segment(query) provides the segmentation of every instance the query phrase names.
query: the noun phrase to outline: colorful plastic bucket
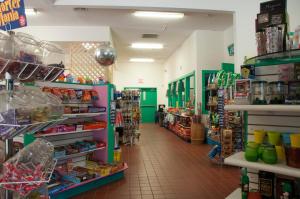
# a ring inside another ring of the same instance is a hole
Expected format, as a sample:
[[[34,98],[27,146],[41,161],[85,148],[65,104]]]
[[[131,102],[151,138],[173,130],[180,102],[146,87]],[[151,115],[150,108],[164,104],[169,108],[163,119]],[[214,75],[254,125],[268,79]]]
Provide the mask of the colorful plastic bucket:
[[[291,134],[290,136],[291,142],[291,146],[295,148],[300,148],[300,133],[298,134]]]
[[[262,144],[264,140],[266,133],[265,131],[261,130],[254,130],[254,141],[259,144]]]
[[[273,131],[269,131],[268,134],[268,140],[271,145],[279,145],[280,141],[280,133],[278,132]]]
[[[275,146],[276,151],[278,160],[281,162],[285,161],[285,154],[284,147],[282,146]]]
[[[291,142],[290,137],[291,133],[283,133],[281,134],[282,138],[282,141],[284,145],[290,146]]]

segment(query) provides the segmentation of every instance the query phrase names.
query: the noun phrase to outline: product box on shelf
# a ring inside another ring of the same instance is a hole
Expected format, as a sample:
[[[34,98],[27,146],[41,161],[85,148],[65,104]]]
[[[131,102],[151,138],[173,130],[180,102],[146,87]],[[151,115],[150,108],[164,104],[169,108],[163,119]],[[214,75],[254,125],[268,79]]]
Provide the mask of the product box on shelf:
[[[236,104],[240,104],[242,105],[247,104],[251,104],[252,82],[252,80],[250,79],[240,79],[235,81],[235,85],[234,102]]]

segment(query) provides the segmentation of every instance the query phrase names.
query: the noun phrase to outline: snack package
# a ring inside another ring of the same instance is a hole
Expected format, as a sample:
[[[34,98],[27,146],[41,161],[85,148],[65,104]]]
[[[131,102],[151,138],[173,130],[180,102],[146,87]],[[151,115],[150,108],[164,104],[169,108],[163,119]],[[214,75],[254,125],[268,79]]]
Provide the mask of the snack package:
[[[82,102],[90,102],[92,98],[91,93],[89,90],[84,90],[83,93]]]

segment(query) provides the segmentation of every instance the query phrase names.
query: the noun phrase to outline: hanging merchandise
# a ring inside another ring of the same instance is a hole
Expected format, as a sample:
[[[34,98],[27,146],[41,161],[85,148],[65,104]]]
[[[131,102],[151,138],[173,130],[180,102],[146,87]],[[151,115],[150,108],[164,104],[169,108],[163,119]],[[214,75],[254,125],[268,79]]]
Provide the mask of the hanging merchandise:
[[[140,96],[140,91],[138,90],[124,90],[126,91],[122,91],[122,98],[120,101],[120,106],[122,110],[123,126],[123,130],[124,130],[122,138],[123,138],[123,143],[126,144],[132,145],[135,143],[135,139],[139,139],[140,135],[138,131],[141,118],[140,108],[139,104]]]
[[[241,113],[237,112],[228,111],[224,109],[225,105],[232,104],[234,100],[233,99],[233,87],[235,84],[236,79],[240,77],[238,74],[230,73],[221,70],[214,76],[211,78],[215,78],[214,82],[217,82],[218,87],[216,108],[212,107],[210,108],[209,117],[209,122],[208,139],[209,143],[214,144],[218,144],[220,147],[220,157],[219,161],[222,163],[225,158],[231,155],[235,152],[243,150],[243,133],[241,123]]]

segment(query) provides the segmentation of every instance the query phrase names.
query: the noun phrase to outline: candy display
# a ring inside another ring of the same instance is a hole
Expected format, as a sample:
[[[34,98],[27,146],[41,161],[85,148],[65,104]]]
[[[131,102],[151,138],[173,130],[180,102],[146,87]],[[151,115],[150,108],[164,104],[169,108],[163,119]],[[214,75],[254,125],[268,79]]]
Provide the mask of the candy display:
[[[72,168],[72,170],[68,170],[66,165],[62,165],[58,167],[54,173],[55,173],[55,178],[49,185],[49,195],[52,196],[64,190],[66,190],[70,188],[85,182],[92,182],[106,176],[114,174],[124,170],[125,166],[124,163],[110,164],[106,164],[100,163],[96,161],[91,160],[87,160],[85,163],[86,166],[77,166]]]
[[[44,92],[51,93],[55,95],[60,98],[63,102],[64,103],[88,103],[92,103],[97,100],[98,100],[98,95],[96,91],[92,90],[73,89],[56,88],[52,88],[44,87],[43,90]]]
[[[270,99],[269,98],[269,103],[272,104],[284,104],[285,98],[285,87],[284,82],[280,81],[276,82],[270,82],[268,85],[268,95]]]
[[[106,146],[106,143],[102,141],[84,140],[85,141],[77,142],[64,146],[55,147],[54,150],[54,158],[59,159],[65,157],[65,156],[74,154],[84,152],[91,150],[97,149],[98,148],[102,148]]]
[[[54,151],[54,146],[48,142],[42,139],[36,139],[34,142],[18,152],[15,156],[6,161],[3,165],[3,169],[0,182],[4,189],[12,190],[18,192],[20,195],[25,196],[40,186],[48,181],[49,176],[53,170],[55,165],[52,155]]]
[[[252,104],[267,104],[267,98],[266,100],[267,90],[267,82],[265,81],[253,81],[252,84]]]
[[[11,93],[4,91],[0,93],[0,96],[2,104],[0,104],[0,111],[1,119],[0,124],[1,132],[1,136],[8,137],[15,133],[16,128],[22,129],[19,125],[32,125],[36,123],[49,121],[50,120],[62,118],[61,117],[63,113],[62,110],[61,101],[56,97],[52,95],[41,92],[41,90],[34,88],[21,88],[13,93]]]

